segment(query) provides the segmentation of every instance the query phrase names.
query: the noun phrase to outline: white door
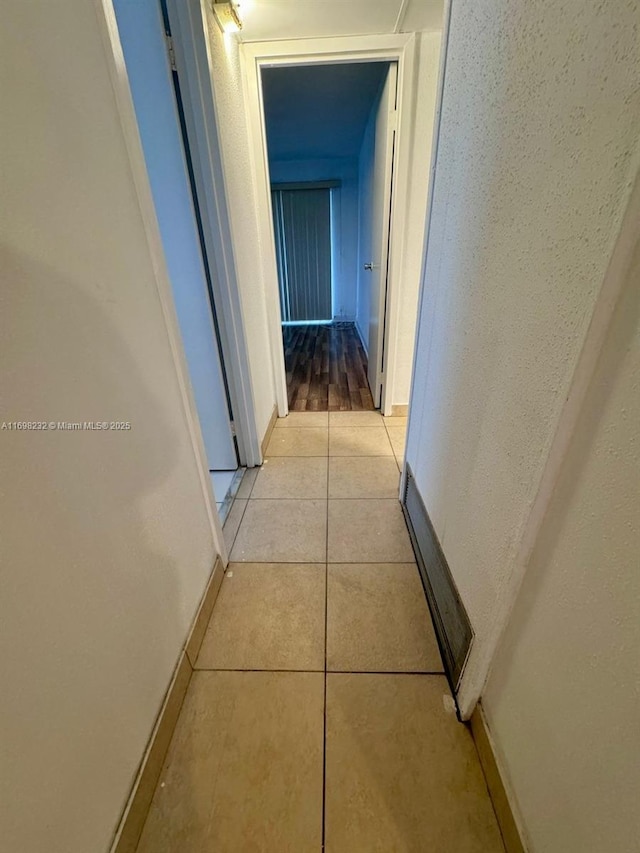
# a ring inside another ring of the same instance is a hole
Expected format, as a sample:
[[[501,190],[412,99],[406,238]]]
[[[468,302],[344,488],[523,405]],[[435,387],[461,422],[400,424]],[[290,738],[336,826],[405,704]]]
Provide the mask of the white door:
[[[371,256],[364,266],[370,276],[370,303],[368,354],[368,380],[376,409],[381,405],[381,391],[384,378],[384,339],[388,270],[390,221],[396,116],[397,63],[391,63],[380,96],[375,123],[375,143],[372,179],[371,206]]]
[[[114,0],[114,7],[142,143],[190,376],[210,470],[235,470],[238,465],[222,365],[214,323],[187,164],[159,0]]]

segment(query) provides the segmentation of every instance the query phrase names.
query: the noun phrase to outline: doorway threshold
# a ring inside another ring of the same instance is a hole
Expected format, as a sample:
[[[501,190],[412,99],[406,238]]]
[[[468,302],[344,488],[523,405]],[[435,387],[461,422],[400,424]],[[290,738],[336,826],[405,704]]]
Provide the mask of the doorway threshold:
[[[213,490],[221,523],[223,524],[227,517],[245,472],[246,468],[242,467],[231,471],[210,471]]]

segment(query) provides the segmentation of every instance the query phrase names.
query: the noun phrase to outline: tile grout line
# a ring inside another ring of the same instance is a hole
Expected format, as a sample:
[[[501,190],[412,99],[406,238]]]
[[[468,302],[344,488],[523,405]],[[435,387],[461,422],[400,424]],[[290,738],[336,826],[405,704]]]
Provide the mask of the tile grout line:
[[[213,666],[209,667],[200,667],[196,666],[193,671],[208,672],[221,672],[244,673],[276,673],[299,674],[321,674],[325,671],[322,669],[299,669],[277,668],[267,668],[217,667]]]
[[[248,508],[250,498],[246,498],[245,505],[234,536],[232,541],[228,548],[229,563],[231,563],[231,556],[233,548],[241,527],[243,520]],[[227,515],[227,520],[233,508],[233,503]],[[234,498],[234,504],[237,499],[238,498]],[[225,574],[228,569],[228,565],[226,570],[225,568]],[[224,534],[224,525],[223,527],[223,536]]]
[[[253,482],[251,486],[247,500],[248,501],[252,499],[253,492],[263,464],[264,464],[264,460],[261,466],[256,466],[257,470],[256,476],[254,477]]]
[[[325,674],[338,675],[371,675],[394,676],[446,677],[445,670],[355,670],[327,669]],[[196,666],[193,672],[220,672],[243,673],[262,673],[311,674],[323,674],[326,670],[318,669],[290,669],[276,668],[272,669],[258,668],[239,668],[205,667]]]
[[[251,498],[251,500],[259,502],[264,501],[295,501],[296,503],[310,501],[322,501],[327,500],[323,497],[266,497],[264,498]],[[380,497],[339,497],[327,498],[331,501],[387,501],[398,500],[395,494],[391,497],[380,496]]]
[[[404,459],[406,454],[406,430],[407,426],[405,423],[405,447],[402,454],[401,458],[399,458],[391,441],[390,435],[388,431],[389,427],[386,422],[383,421],[389,442],[391,445],[393,453],[393,457],[395,460],[400,473],[402,473],[402,468],[404,463]]]
[[[249,560],[238,560],[230,561],[237,565],[270,565],[268,564],[277,565],[319,565],[326,564],[327,560],[315,559],[308,560],[302,559],[251,559]],[[402,560],[390,559],[382,561],[378,560],[361,560],[354,561],[344,560],[332,561],[327,565],[417,565],[415,558]]]
[[[329,464],[327,461],[326,510],[325,581],[324,640],[324,687],[323,710],[323,761],[322,802],[322,821],[321,848],[324,852],[326,840],[326,779],[327,757],[327,659],[328,637],[328,581],[329,515],[328,511],[329,505],[330,483],[330,475]],[[329,448],[329,434],[328,436],[328,452]]]
[[[387,437],[388,442],[391,446],[393,454],[393,458],[400,472],[401,472],[401,466],[395,451],[395,449],[391,441],[391,438],[388,429],[389,429],[387,424],[383,418],[383,422]]]
[[[396,465],[400,468],[395,450],[393,446],[386,422],[383,417],[383,424],[386,432],[387,438],[392,450],[394,460],[396,461]]]
[[[265,457],[265,461],[286,458],[306,459],[321,458],[344,459],[351,458],[370,459],[375,458],[379,459],[394,458],[395,455],[392,450],[392,453],[378,454],[292,454],[272,454]]]

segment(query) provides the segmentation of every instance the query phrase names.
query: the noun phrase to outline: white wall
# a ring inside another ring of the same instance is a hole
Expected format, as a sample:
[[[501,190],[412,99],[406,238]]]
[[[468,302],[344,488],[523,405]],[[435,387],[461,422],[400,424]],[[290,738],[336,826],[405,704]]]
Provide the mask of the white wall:
[[[0,431],[2,544],[0,750],[0,847],[22,853],[100,853],[107,850],[216,553],[179,381],[111,83],[95,6],[78,0],[61,3],[9,1],[3,5],[2,112],[1,300],[2,392],[0,421],[121,420],[132,423],[130,432]]]
[[[269,161],[270,183],[307,181],[340,180],[342,185],[333,192],[333,211],[338,239],[334,243],[333,248],[338,250],[338,257],[333,257],[336,273],[333,283],[334,317],[338,320],[354,320],[356,315],[357,246],[358,236],[358,162],[351,158],[329,158],[309,160],[284,160]]]
[[[424,241],[432,147],[434,117],[439,71],[441,32],[416,33],[415,96],[411,120],[412,126],[410,153],[408,168],[409,178],[405,212],[405,226],[401,235],[402,259],[402,273],[397,291],[398,299],[398,330],[395,339],[395,356],[392,405],[405,405],[409,402],[416,333],[418,307],[424,251]]]
[[[591,314],[617,234],[640,153],[640,69],[637,62],[637,4],[588,4],[577,18],[572,2],[473,3],[462,0],[453,4],[430,235],[407,455],[477,636],[464,677],[463,691],[482,686],[497,616],[511,593],[510,583],[528,517]]]
[[[613,322],[548,514],[542,527],[526,578],[483,696],[483,706],[519,807],[533,853],[633,853],[640,839],[640,729],[637,718],[640,701],[640,446],[638,442],[640,403],[640,242],[627,285]]]
[[[213,16],[211,4],[203,1],[202,6],[205,14],[212,62],[212,79],[223,166],[225,173],[227,197],[239,290],[242,298],[243,315],[255,405],[257,430],[260,438],[264,436],[276,402],[272,361],[268,329],[266,297],[256,207],[256,189],[251,178],[249,138],[242,83],[238,43],[234,35],[223,35]],[[201,0],[189,0],[196,3]]]

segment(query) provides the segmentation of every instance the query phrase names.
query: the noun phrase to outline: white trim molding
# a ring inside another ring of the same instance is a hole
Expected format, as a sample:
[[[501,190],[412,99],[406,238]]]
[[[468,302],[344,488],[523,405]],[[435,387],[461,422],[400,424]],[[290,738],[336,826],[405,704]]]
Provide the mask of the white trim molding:
[[[219,312],[219,332],[235,425],[241,464],[250,467],[261,464],[260,443],[256,421],[255,403],[251,383],[244,319],[238,283],[219,138],[212,80],[212,64],[203,10],[199,0],[167,0],[175,56],[203,225],[216,311]]]
[[[381,407],[384,414],[390,414],[393,400],[393,378],[395,374],[396,338],[398,333],[400,303],[398,289],[401,285],[403,245],[402,236],[405,230],[405,201],[410,181],[411,119],[415,85],[415,34],[380,35],[242,43],[240,49],[244,93],[249,125],[252,177],[257,195],[257,211],[260,243],[265,248],[263,257],[266,294],[269,311],[269,330],[279,416],[284,417],[288,413],[286,379],[281,334],[281,322],[278,283],[269,190],[270,186],[265,124],[262,97],[261,69],[265,67],[333,63],[388,61],[398,63],[398,94],[397,151],[391,218],[389,274],[385,337],[386,365]]]
[[[446,66],[451,14],[451,6],[452,0],[445,0],[445,6],[443,14],[443,27],[441,35],[441,42],[436,99],[432,136],[431,160],[429,177],[428,198],[428,207],[426,217],[422,264],[417,312],[416,329],[416,338],[414,346],[411,387],[409,400],[407,430],[407,439],[410,435],[412,423],[412,408],[411,404],[414,394],[414,389],[417,378],[417,372],[419,324],[422,316],[426,285],[425,284],[426,259],[428,251],[433,202],[433,192],[435,183],[439,137],[440,133],[443,95],[446,73]],[[400,490],[401,501],[406,490],[407,469],[405,464],[401,473]],[[431,329],[429,325],[429,335]]]
[[[202,435],[192,390],[173,297],[141,142],[125,63],[112,0],[93,0],[105,48],[105,54],[125,143],[149,252],[153,266],[156,285],[179,387],[203,496],[211,529],[214,547],[225,566],[228,562],[228,556],[219,516],[216,509]]]

